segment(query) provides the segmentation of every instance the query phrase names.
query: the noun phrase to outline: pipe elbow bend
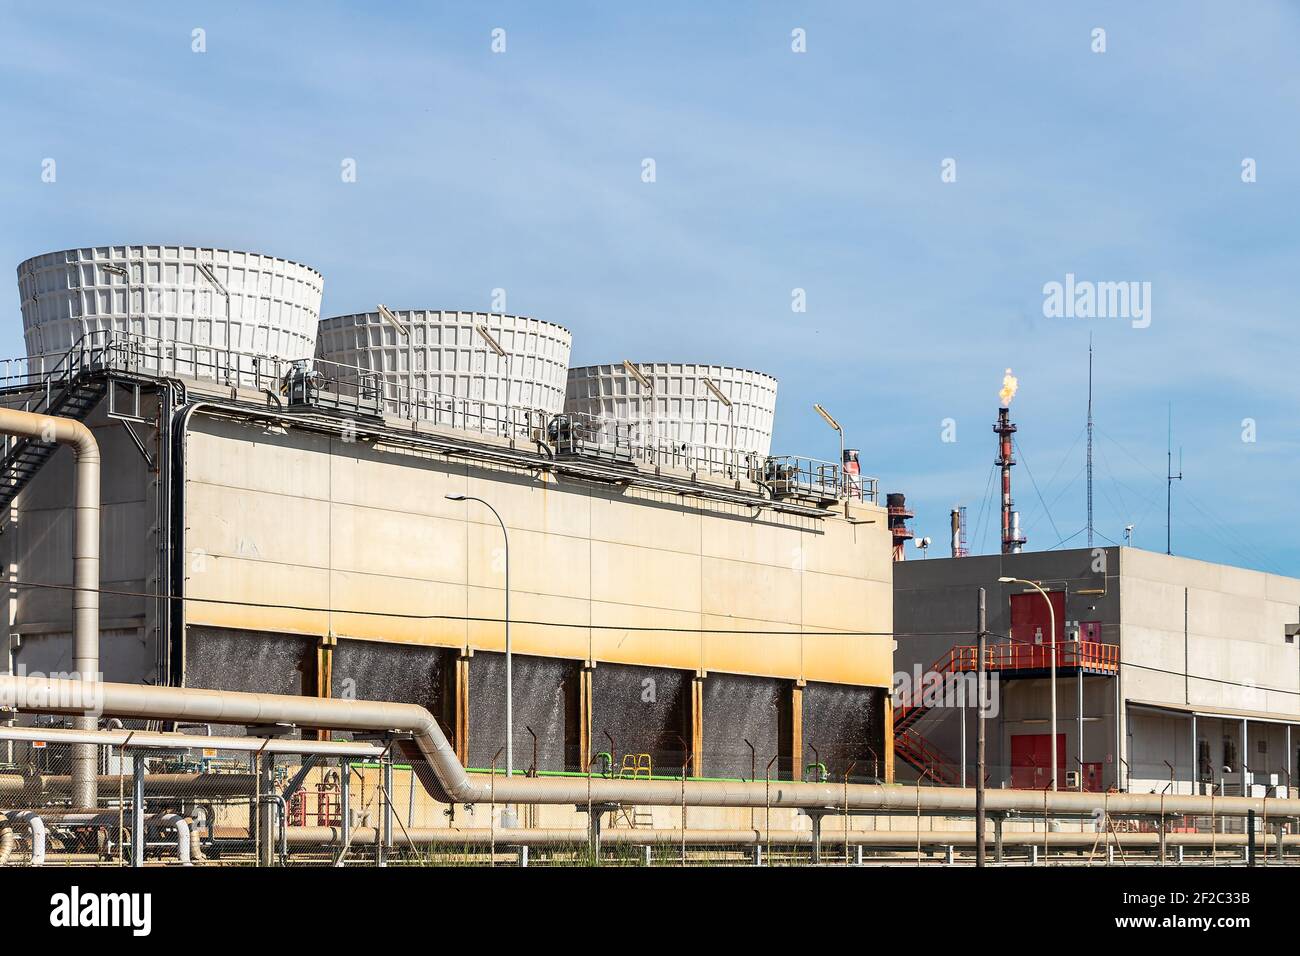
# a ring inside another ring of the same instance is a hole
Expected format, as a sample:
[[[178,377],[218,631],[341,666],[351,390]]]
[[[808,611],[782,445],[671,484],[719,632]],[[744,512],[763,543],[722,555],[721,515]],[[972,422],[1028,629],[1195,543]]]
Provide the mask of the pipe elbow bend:
[[[74,419],[57,419],[60,429],[65,434],[58,436],[61,442],[72,447],[78,461],[97,464],[101,463],[101,456],[100,449],[91,429],[82,422]]]

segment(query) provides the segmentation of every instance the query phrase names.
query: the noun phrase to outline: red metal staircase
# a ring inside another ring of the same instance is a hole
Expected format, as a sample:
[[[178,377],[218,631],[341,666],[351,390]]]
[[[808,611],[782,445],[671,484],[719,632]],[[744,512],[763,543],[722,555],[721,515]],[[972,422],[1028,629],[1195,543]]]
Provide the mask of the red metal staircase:
[[[900,701],[893,711],[895,756],[943,785],[960,784],[961,771],[957,762],[937,748],[915,729],[915,725],[934,705],[925,701],[925,685],[911,688],[909,697]],[[1050,671],[1053,647],[1049,644],[1013,641],[989,646],[985,650],[985,670],[1006,677],[1043,677]],[[1071,673],[1081,670],[1088,675],[1116,676],[1119,668],[1119,646],[1094,641],[1057,641],[1055,648],[1057,673]],[[978,671],[979,658],[977,645],[956,645],[924,672],[927,685],[934,675],[946,682],[946,675]]]
[[[932,707],[925,702],[923,687],[913,687],[909,696],[895,707],[893,714],[893,724],[895,756],[941,785],[954,786],[961,784],[960,771],[956,761],[931,743],[912,727]],[[967,662],[965,651],[975,651],[974,647],[956,646],[923,673],[945,674],[973,669],[975,664],[974,654]]]
[[[940,786],[956,786],[960,784],[960,772],[952,758],[937,749],[918,733],[911,730],[905,730],[894,735],[895,756],[933,779]]]

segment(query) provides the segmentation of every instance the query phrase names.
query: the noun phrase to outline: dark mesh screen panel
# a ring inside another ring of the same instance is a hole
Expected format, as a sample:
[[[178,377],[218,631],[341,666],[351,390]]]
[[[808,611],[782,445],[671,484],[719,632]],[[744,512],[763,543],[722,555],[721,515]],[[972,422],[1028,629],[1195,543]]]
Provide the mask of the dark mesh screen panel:
[[[186,630],[185,684],[190,687],[291,695],[315,695],[317,641],[314,637],[194,626]]]
[[[846,770],[852,764],[850,780],[865,780],[884,774],[884,689],[809,682],[804,690],[802,715],[804,764],[813,764],[818,758],[826,767],[831,780],[842,781]]]
[[[331,679],[331,693],[333,697],[418,704],[435,713],[440,713],[444,698],[444,682],[449,669],[448,652],[445,648],[340,639],[334,649]]]
[[[788,752],[788,731],[791,700],[789,682],[766,678],[710,673],[703,683],[703,776],[762,780],[769,762],[774,756]],[[779,760],[770,769],[772,779],[780,779],[783,771],[788,771],[789,759]],[[752,755],[745,739],[755,748]]]
[[[577,751],[578,736],[579,663],[571,660],[545,658],[514,654],[512,658],[514,749],[515,771],[527,771],[534,763],[534,741],[528,727],[536,734],[536,764],[539,771],[578,770],[580,763]],[[469,661],[469,765],[474,768],[490,769],[495,754],[505,743],[505,655],[500,653],[478,651]],[[496,765],[499,772],[504,772],[505,756],[503,752]]]
[[[690,674],[683,671],[627,665],[601,663],[592,670],[593,713],[591,733],[592,749],[596,752],[609,751],[613,746],[615,771],[622,766],[625,755],[649,754],[654,775],[680,775],[684,759],[689,751],[690,727]]]
[[[446,648],[367,641],[340,639],[334,649],[331,673],[331,697],[416,704],[432,712],[450,739],[454,737],[448,716],[452,709],[452,679],[455,651]],[[341,739],[347,735],[336,733],[334,737]]]
[[[287,695],[316,695],[316,677],[317,641],[314,637],[194,626],[187,629],[185,643],[185,685],[189,687]],[[244,735],[245,729],[229,725],[213,725],[211,731],[218,735]],[[292,735],[301,736],[300,729]]]

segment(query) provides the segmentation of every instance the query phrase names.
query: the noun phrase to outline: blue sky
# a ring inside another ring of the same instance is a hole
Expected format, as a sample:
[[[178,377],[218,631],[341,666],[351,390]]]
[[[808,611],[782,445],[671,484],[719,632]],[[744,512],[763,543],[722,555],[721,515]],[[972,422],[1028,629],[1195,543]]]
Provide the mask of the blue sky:
[[[837,439],[810,410],[816,400],[833,410],[885,489],[905,491],[941,555],[950,507],[968,506],[976,550],[996,550],[996,523],[986,511],[998,386],[1008,365],[1021,378],[1016,496],[1033,549],[1082,544],[1087,338],[1096,344],[1096,525],[1100,544],[1136,524],[1135,545],[1163,550],[1166,417],[1170,405],[1187,478],[1173,489],[1175,552],[1300,576],[1300,496],[1296,495],[1300,154],[1300,9],[1291,3],[1167,3],[710,4],[11,4],[0,44],[0,266],[61,247],[130,242],[181,242],[254,249],[308,262],[324,273],[326,315],[374,307],[487,308],[493,288],[505,288],[509,310],[564,324],[575,333],[574,363],[632,358],[719,362],[763,369],[781,380],[775,450],[834,458]],[[1086,280],[1151,282],[1151,323],[1043,317],[1043,285],[1069,273]],[[0,352],[22,353],[18,296],[14,285],[0,316]],[[58,182],[41,183],[42,159],[58,161]],[[357,160],[357,183],[341,182],[343,159]],[[491,53],[491,30],[506,30],[506,53]],[[806,30],[807,53],[791,52],[792,29]],[[793,288],[806,289],[807,312],[791,312]],[[193,29],[206,30],[207,53],[191,52]],[[1242,183],[1242,159],[1256,160],[1257,182]],[[656,160],[656,182],[641,182],[644,158]],[[944,159],[956,160],[956,182],[940,180]],[[1106,30],[1106,52],[1092,52],[1095,27]],[[941,441],[944,419],[956,421],[956,442]],[[1245,418],[1255,420],[1256,442],[1242,441]]]

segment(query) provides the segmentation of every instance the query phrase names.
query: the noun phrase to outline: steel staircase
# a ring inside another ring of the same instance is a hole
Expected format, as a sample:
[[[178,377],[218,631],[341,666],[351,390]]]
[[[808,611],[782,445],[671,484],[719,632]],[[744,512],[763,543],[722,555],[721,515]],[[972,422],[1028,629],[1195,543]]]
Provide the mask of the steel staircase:
[[[922,773],[929,775],[938,785],[955,786],[960,784],[960,770],[955,760],[936,747],[914,729],[914,725],[932,708],[925,701],[922,687],[912,688],[911,696],[897,705],[893,713],[893,725],[895,756]],[[974,665],[974,660],[968,660],[967,647],[954,647],[923,673],[943,675],[971,670]]]
[[[915,725],[933,706],[925,701],[924,688],[914,688],[910,697],[899,702],[894,711],[895,755],[919,770],[927,771],[937,782],[955,784],[960,780],[960,769],[955,762],[932,745],[915,729]],[[1011,641],[985,648],[985,671],[1004,677],[1046,677],[1052,665],[1053,648],[1050,644]],[[1100,676],[1115,676],[1119,669],[1119,647],[1097,641],[1057,640],[1055,651],[1057,673],[1083,673]],[[946,680],[947,675],[960,673],[969,674],[979,670],[979,651],[976,645],[957,645],[923,672]]]
[[[964,646],[955,646],[935,662],[923,673],[943,676],[952,673],[965,673],[976,669],[974,649]],[[912,698],[896,706],[894,712],[894,729],[896,734],[912,725],[931,709],[930,705],[925,703],[920,688],[914,688]]]
[[[952,758],[936,748],[917,732],[912,730],[905,730],[895,734],[895,756],[933,779],[935,783],[945,786],[957,786],[961,782],[959,773]]]
[[[71,349],[49,372],[38,374],[20,393],[29,396],[19,407],[33,413],[84,420],[98,405],[107,392],[107,379],[93,374],[100,364],[94,352],[78,346]],[[4,436],[4,454],[0,462],[0,511],[8,507],[31,479],[57,451],[59,444],[14,436]]]

